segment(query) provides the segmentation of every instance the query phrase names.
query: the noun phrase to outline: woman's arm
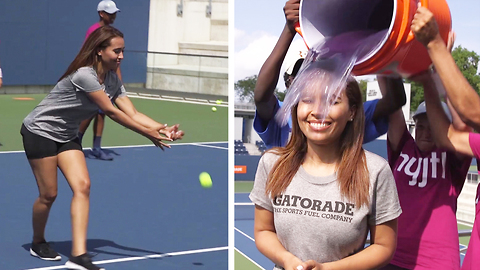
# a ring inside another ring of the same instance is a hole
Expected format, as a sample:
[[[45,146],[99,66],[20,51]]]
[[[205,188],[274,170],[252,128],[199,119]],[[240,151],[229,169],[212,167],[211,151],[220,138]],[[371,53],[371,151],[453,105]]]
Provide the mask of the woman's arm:
[[[288,0],[285,5],[284,10],[286,21],[285,26],[273,50],[263,65],[258,76],[254,91],[254,99],[258,116],[265,122],[271,121],[274,115],[274,111],[277,101],[274,93],[280,73],[281,67],[290,45],[296,35],[295,24],[298,20],[300,0]]]
[[[446,102],[450,112],[452,116],[452,125],[456,130],[461,131],[471,132],[474,130],[473,129],[464,123],[461,119],[459,115],[453,106],[453,105],[449,99],[447,98],[446,97]]]
[[[461,118],[463,122],[477,130],[480,130],[480,97],[471,86],[461,72],[454,60],[449,50],[440,36],[437,23],[432,13],[427,9],[420,6],[417,10],[413,20],[411,28],[417,40],[421,42],[426,47],[430,57],[445,87],[446,92],[451,101]]]
[[[390,114],[389,119],[389,124],[387,134],[391,149],[394,151],[398,151],[399,145],[402,137],[407,127],[406,126],[405,119],[401,108],[396,111]],[[395,84],[395,81],[391,82],[390,80],[397,80],[399,79],[389,78],[385,76],[379,75],[378,74],[377,79],[380,89],[382,93],[386,93],[388,90],[389,84]],[[402,84],[403,87],[403,81]]]
[[[162,141],[173,141],[170,138],[161,136],[158,129],[148,128],[142,125],[135,121],[130,117],[122,111],[114,106],[104,91],[98,90],[100,91],[91,92],[87,93],[88,97],[99,106],[100,109],[110,118],[116,122],[146,137],[152,141],[155,145],[159,147],[163,150],[163,147],[167,147],[170,148],[170,146]]]
[[[115,99],[115,103],[121,111],[122,111],[136,122],[147,128],[151,129],[160,130],[161,133],[174,140],[182,139],[184,132],[178,129],[179,125],[168,126],[165,124],[159,123],[147,116],[142,113],[138,112],[131,101],[128,96],[119,97]]]
[[[297,266],[301,265],[302,261],[284,248],[278,239],[274,225],[274,217],[273,213],[257,205],[256,204],[255,209],[254,233],[255,241],[258,250],[276,264],[282,267],[286,270],[296,270]]]
[[[379,80],[379,84],[382,83],[380,89],[382,97],[378,102],[374,111],[373,117],[373,121],[386,117],[398,110],[401,110],[406,103],[406,96],[403,81],[400,77],[383,77],[381,83]]]
[[[456,152],[462,154],[473,155],[469,142],[469,132],[456,129],[450,122],[444,112],[437,89],[436,90],[434,80],[430,74],[426,73],[413,78],[413,79],[422,83],[424,90],[424,94],[427,114],[430,124],[431,133],[435,142],[437,147],[444,148],[452,152]],[[455,111],[454,109],[452,112],[452,117],[454,117]],[[460,121],[458,118],[456,121]]]
[[[352,270],[373,269],[377,269],[388,264],[392,258],[396,249],[397,227],[397,218],[379,225],[374,226],[370,226],[371,238],[372,242],[367,248],[355,254],[340,260],[321,264],[312,260],[306,262],[302,264],[302,270]]]

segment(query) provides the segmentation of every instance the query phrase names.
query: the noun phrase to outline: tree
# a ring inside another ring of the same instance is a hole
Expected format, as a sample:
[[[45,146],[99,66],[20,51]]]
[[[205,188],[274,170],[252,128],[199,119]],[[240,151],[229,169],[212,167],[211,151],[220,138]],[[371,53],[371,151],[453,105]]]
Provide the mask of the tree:
[[[238,80],[234,85],[235,94],[238,99],[245,102],[252,102],[254,97],[254,91],[255,87],[258,77],[257,75],[253,75],[242,80]]]
[[[410,80],[406,79],[405,81],[406,83],[410,83],[411,87],[410,100],[410,111],[415,111],[420,103],[424,101],[424,92],[423,87],[420,83],[414,82]]]
[[[366,100],[367,83],[369,81],[365,80],[360,80],[358,83],[361,91],[362,97],[362,101],[365,102]]]
[[[254,101],[254,91],[255,87],[258,77],[257,75],[252,75],[254,76],[247,77],[241,80],[238,80],[234,85],[235,94],[238,99],[238,100],[249,103]],[[276,87],[274,91],[274,92],[280,101],[284,101],[283,100],[285,96],[286,92],[280,92]]]
[[[279,100],[283,102],[286,94],[286,91],[278,91],[277,87],[275,90],[275,94]]]
[[[476,53],[460,46],[459,46],[452,50],[452,56],[463,75],[478,94],[480,94],[480,75],[478,72],[478,64],[480,60],[480,56]],[[410,110],[415,111],[418,106],[424,99],[424,94],[423,87],[419,84],[411,81],[407,79],[406,82],[411,83],[411,97]]]
[[[478,74],[478,64],[480,60],[480,56],[476,53],[474,51],[470,51],[465,48],[458,46],[452,51],[452,55],[457,65],[460,69],[467,80],[470,84],[475,90],[476,92],[480,94],[480,74]]]

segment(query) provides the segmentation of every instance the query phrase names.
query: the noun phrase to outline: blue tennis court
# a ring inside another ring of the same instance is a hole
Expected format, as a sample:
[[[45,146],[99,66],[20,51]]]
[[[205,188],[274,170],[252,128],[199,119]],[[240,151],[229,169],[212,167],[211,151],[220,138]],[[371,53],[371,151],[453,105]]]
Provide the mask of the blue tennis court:
[[[274,265],[269,259],[259,252],[255,245],[254,234],[254,205],[248,197],[249,193],[235,193],[235,250],[243,255],[248,260],[252,262],[255,266],[248,270],[261,269],[273,269]]]
[[[175,144],[164,152],[153,146],[139,146],[107,148],[115,157],[114,162],[86,158],[91,180],[91,189],[90,216],[87,247],[95,263],[110,269],[228,269],[228,148],[226,142]],[[59,171],[58,184],[58,196],[51,210],[46,231],[46,238],[62,257],[62,261],[53,262],[43,261],[29,255],[29,248],[32,236],[31,221],[32,205],[38,194],[35,180],[23,151],[0,152],[1,173],[3,185],[0,191],[0,219],[0,251],[3,255],[0,264],[0,269],[66,269],[63,264],[67,261],[71,246],[70,212],[71,191],[63,176]],[[213,188],[205,189],[200,186],[198,176],[204,170],[212,176]]]

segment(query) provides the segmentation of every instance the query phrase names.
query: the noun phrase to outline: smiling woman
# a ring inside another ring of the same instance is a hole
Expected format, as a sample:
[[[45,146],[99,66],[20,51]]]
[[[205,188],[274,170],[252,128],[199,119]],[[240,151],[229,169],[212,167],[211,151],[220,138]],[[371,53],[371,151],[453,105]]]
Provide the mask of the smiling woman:
[[[250,198],[255,204],[255,239],[257,247],[262,253],[276,264],[275,269],[318,269],[325,267],[348,269],[374,269],[387,264],[395,251],[397,219],[401,212],[393,176],[386,160],[362,149],[365,117],[360,90],[357,82],[351,77],[334,95],[320,95],[318,89],[325,88],[325,84],[333,75],[327,71],[322,71],[326,76],[306,76],[312,81],[303,83],[304,87],[314,89],[301,89],[298,101],[291,109],[292,119],[292,135],[287,145],[267,151],[260,160]],[[372,232],[373,243],[369,248],[364,249],[368,229]],[[317,65],[313,70],[305,70],[305,72],[317,72]],[[331,108],[325,112],[325,106]],[[287,95],[295,94],[290,91]]]
[[[123,34],[118,30],[110,26],[103,26],[94,31],[87,39],[76,57],[51,91],[24,120],[21,130],[25,152],[37,182],[39,195],[34,203],[32,219],[33,227],[33,238],[29,254],[44,260],[61,260],[60,255],[51,248],[45,239],[45,229],[50,209],[57,195],[57,167],[61,170],[73,192],[71,207],[72,237],[72,253],[66,264],[67,268],[76,269],[99,270],[100,268],[92,263],[86,252],[86,243],[89,209],[90,180],[81,143],[77,135],[80,122],[97,113],[99,108],[109,117],[120,124],[148,138],[159,148],[170,147],[163,141],[171,141],[183,138],[183,131],[178,130],[179,125],[169,126],[159,123],[137,111],[128,97],[121,81],[117,76],[116,71],[123,57],[124,43]]]
[[[339,138],[345,129],[348,122],[352,122],[358,109],[362,110],[362,104],[350,106],[349,101],[344,90],[332,97],[328,101],[320,95],[306,95],[300,98],[297,109],[297,120],[302,133],[307,137],[307,141],[316,144],[323,144],[323,145],[340,142]],[[354,80],[350,82],[349,87],[358,87],[358,84]],[[330,109],[325,112],[325,102],[328,102]],[[358,120],[361,120],[362,114],[360,114]],[[358,133],[359,137],[364,135],[362,133]]]

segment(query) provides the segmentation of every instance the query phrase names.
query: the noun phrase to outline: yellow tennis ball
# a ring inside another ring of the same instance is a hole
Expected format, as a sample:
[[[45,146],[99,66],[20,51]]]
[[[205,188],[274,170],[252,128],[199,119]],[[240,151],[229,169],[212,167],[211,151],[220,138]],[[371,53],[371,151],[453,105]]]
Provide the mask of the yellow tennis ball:
[[[203,188],[211,188],[212,186],[212,181],[210,175],[206,172],[202,172],[201,174],[200,172],[199,179],[200,183]]]
[[[222,104],[222,100],[218,99],[220,100],[216,100],[216,102],[218,105]]]
[[[215,112],[217,111],[217,108],[216,107],[212,107],[212,111]]]

